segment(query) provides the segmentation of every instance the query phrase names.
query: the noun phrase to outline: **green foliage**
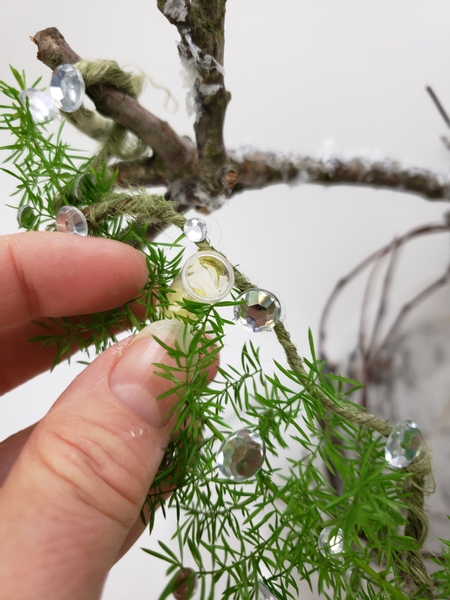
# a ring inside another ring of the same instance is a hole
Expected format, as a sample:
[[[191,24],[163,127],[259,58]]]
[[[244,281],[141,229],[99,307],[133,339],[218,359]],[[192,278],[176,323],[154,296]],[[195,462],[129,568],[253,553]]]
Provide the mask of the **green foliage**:
[[[37,230],[46,222],[54,220],[57,207],[63,204],[73,204],[73,187],[80,172],[88,168],[89,160],[83,153],[76,152],[62,141],[63,122],[56,133],[48,134],[46,123],[39,124],[34,122],[27,106],[23,105],[19,97],[20,91],[27,88],[25,75],[10,67],[19,89],[0,81],[0,91],[6,98],[9,103],[0,105],[0,129],[9,131],[13,137],[14,142],[0,149],[10,153],[3,163],[12,165],[1,169],[16,179],[17,183],[15,195],[20,195],[19,206],[28,205],[35,209],[36,217],[31,228]],[[36,88],[40,82],[39,78],[31,87]]]
[[[445,540],[441,540],[443,544],[442,556],[431,559],[441,568],[433,573],[433,579],[435,583],[437,593],[436,598],[450,598],[450,541]]]
[[[170,284],[179,272],[179,266],[183,256],[183,250],[178,251],[174,257],[169,259],[162,246],[147,241],[144,227],[131,222],[124,233],[117,229],[116,235],[104,236],[126,242],[140,243],[142,248],[146,248],[146,257],[149,275],[147,282],[139,296],[121,306],[107,311],[74,317],[64,317],[60,319],[49,319],[37,323],[43,327],[43,333],[31,339],[30,342],[37,342],[44,346],[55,346],[56,354],[52,369],[64,359],[70,360],[71,354],[76,350],[84,351],[88,355],[93,346],[96,356],[117,341],[116,335],[121,331],[128,330],[132,333],[138,333],[147,323],[163,318],[170,304]],[[173,244],[172,249],[178,246]]]
[[[399,533],[404,523],[404,493],[399,485],[405,473],[385,469],[384,445],[379,436],[332,415],[324,427],[319,424],[314,392],[286,383],[287,375],[295,379],[295,373],[278,369],[273,376],[264,375],[256,348],[250,343],[242,349],[240,370],[234,366],[220,369],[222,380],[209,388],[203,387],[204,381],[193,379],[180,388],[178,378],[176,390],[184,398],[174,435],[174,445],[171,449],[171,477],[162,472],[148,501],[151,516],[157,503],[163,503],[165,509],[173,507],[181,517],[176,533],[179,549],[178,557],[163,546],[157,555],[170,564],[168,573],[182,567],[187,556],[198,565],[197,575],[201,583],[201,598],[214,598],[214,583],[224,577],[228,584],[222,598],[253,599],[261,571],[273,574],[267,578],[278,598],[294,598],[299,577],[313,584],[312,576],[316,573],[318,591],[326,594],[333,590],[333,599],[347,598],[348,586],[345,574],[350,567],[356,568],[365,584],[359,592],[359,598],[377,598],[388,592],[399,598],[407,598],[400,590],[405,570],[402,560],[403,554],[414,546],[414,542]],[[240,483],[232,482],[217,475],[215,463],[217,438],[229,434],[224,412],[226,405],[231,406],[242,424],[256,428],[266,442],[267,458],[264,468],[254,479]],[[318,549],[318,536],[323,527],[331,525],[343,530],[345,545],[343,556],[324,556]],[[342,479],[343,491],[339,497],[326,477],[322,462]],[[286,472],[272,465],[281,448],[288,458],[289,466]],[[327,386],[329,393],[336,377],[319,375],[319,385]],[[177,349],[171,353],[183,364],[189,362],[189,355]],[[166,503],[162,497],[168,481],[174,492]],[[210,422],[214,424],[212,436],[205,436]],[[303,409],[309,405],[310,419]],[[194,351],[201,339],[195,339]],[[319,374],[319,364],[312,364]],[[346,380],[339,378],[339,387]],[[379,572],[368,565],[377,565]]]
[[[42,322],[43,333],[32,341],[55,347],[55,365],[78,349],[97,354],[105,350],[122,330],[139,331],[146,323],[175,315],[185,323],[185,343],[166,348],[175,366],[155,365],[160,375],[172,383],[170,392],[181,399],[173,410],[174,424],[172,440],[141,514],[153,531],[158,505],[163,515],[172,509],[177,516],[176,551],[161,542],[158,551],[144,550],[167,565],[168,583],[159,600],[169,597],[179,583],[178,574],[187,564],[194,564],[199,586],[198,597],[202,600],[218,599],[218,585],[223,599],[248,600],[257,597],[259,579],[280,600],[296,598],[300,578],[324,598],[408,599],[406,553],[419,549],[417,542],[403,533],[408,495],[404,484],[411,474],[387,468],[384,456],[384,441],[378,433],[325,409],[322,398],[330,399],[332,407],[355,407],[348,396],[360,387],[356,381],[326,373],[324,362],[317,358],[310,335],[311,358],[304,361],[309,370],[303,374],[275,361],[271,373],[262,368],[258,348],[250,341],[242,347],[240,364],[221,366],[215,382],[209,386],[207,375],[223,346],[233,301],[212,305],[177,299],[170,285],[179,274],[184,252],[177,239],[170,245],[147,241],[147,213],[128,212],[127,194],[115,199],[116,176],[105,165],[94,169],[90,160],[72,151],[62,140],[62,125],[57,134],[47,135],[45,124],[37,125],[19,99],[19,90],[0,81],[0,91],[9,99],[0,118],[1,128],[9,130],[16,140],[7,146],[9,167],[3,169],[15,178],[21,206],[27,204],[34,208],[36,217],[22,220],[29,230],[36,230],[54,219],[57,208],[63,204],[81,204],[85,207],[92,235],[114,239],[140,248],[146,254],[149,278],[139,297],[123,306],[105,312]],[[239,483],[223,478],[216,469],[216,449],[230,432],[230,418],[236,418],[241,427],[257,430],[266,445],[266,461],[255,477]],[[344,550],[341,555],[321,554],[317,540],[324,526],[343,530]],[[440,569],[433,577],[440,597],[450,597],[450,551],[446,548],[437,562]],[[101,203],[112,205],[101,217],[89,220],[89,210]],[[20,89],[26,88],[25,76],[11,69]],[[330,481],[339,481],[339,493]]]

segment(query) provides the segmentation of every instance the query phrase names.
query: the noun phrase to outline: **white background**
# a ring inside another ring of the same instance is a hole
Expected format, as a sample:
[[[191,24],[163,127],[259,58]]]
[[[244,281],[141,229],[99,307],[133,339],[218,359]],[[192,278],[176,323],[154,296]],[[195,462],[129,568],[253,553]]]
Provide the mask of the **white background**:
[[[447,173],[450,156],[438,138],[446,128],[423,88],[431,84],[450,111],[449,41],[450,3],[436,0],[278,0],[229,0],[227,12],[225,68],[227,88],[232,92],[225,129],[226,144],[232,149],[247,143],[257,148],[296,153],[323,153],[331,148],[340,153],[383,155]],[[283,305],[285,322],[301,352],[307,354],[307,328],[316,333],[320,311],[333,284],[361,258],[416,225],[437,221],[448,208],[447,203],[432,203],[408,194],[362,188],[303,186],[278,186],[237,196],[208,219],[212,243],[256,283],[278,295]],[[36,47],[27,38],[41,29],[56,25],[76,52],[86,59],[116,59],[122,67],[134,65],[170,90],[180,104],[175,115],[164,108],[164,94],[148,85],[141,102],[158,116],[169,121],[180,134],[193,135],[192,120],[186,116],[181,68],[176,49],[177,32],[158,11],[154,0],[109,1],[83,0],[67,4],[51,0],[3,1],[0,25],[0,79],[12,83],[7,64],[26,71],[29,83],[41,74],[48,81],[49,69],[36,60]],[[59,367],[53,375],[42,375],[0,400],[0,438],[4,437],[40,418],[81,367],[76,365]],[[104,592],[103,600],[154,599],[163,581],[163,569],[138,548],[151,543],[145,534],[136,547],[113,569]],[[396,293],[398,303],[405,300],[439,275],[448,263],[448,238],[440,236],[419,245],[402,266],[401,285]],[[331,328],[329,350],[332,358],[342,361],[354,342],[359,302],[357,285],[338,306]],[[15,182],[0,172],[0,234],[17,232],[15,209],[6,207]],[[432,318],[449,323],[449,294],[444,291],[430,301],[411,321]],[[232,330],[222,361],[233,362],[247,333]],[[261,336],[265,356],[280,359],[281,353],[270,334]],[[75,146],[89,148],[94,146],[67,126],[66,133]],[[167,528],[163,521],[157,528],[162,535]]]

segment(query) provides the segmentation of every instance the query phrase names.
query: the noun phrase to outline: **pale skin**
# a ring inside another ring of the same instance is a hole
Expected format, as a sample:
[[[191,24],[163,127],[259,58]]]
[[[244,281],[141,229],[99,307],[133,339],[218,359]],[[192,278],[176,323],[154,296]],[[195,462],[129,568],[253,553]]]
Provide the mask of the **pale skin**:
[[[171,385],[152,371],[152,362],[169,362],[167,356],[150,332],[131,337],[115,345],[100,356],[73,381],[42,420],[0,443],[0,600],[99,600],[108,571],[141,534],[144,527],[139,516],[140,509],[157,471],[170,437],[171,425],[165,418],[168,408],[180,399],[170,396],[160,403],[155,399]],[[8,391],[49,368],[54,360],[54,349],[44,349],[27,341],[43,331],[33,321],[46,318],[86,314],[113,308],[137,296],[148,276],[144,256],[134,248],[112,241],[48,232],[33,232],[0,237],[0,395],[6,394],[2,401],[8,403]],[[169,343],[179,334],[180,324],[163,321],[156,335]]]

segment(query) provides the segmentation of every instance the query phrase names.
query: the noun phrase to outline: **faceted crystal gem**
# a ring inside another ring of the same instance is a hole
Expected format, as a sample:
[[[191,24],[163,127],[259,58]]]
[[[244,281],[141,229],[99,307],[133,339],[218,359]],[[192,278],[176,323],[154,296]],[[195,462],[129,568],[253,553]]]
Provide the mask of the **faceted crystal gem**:
[[[184,567],[178,571],[175,581],[176,587],[172,595],[178,600],[189,600],[194,594],[196,590],[197,586],[197,578],[195,573],[192,569]]]
[[[342,553],[343,549],[343,534],[342,529],[333,526],[329,526],[324,528],[321,532],[319,536],[318,542],[318,546],[321,553],[326,556],[329,555],[334,555]]]
[[[88,225],[85,216],[78,208],[71,206],[64,206],[57,212],[56,223],[57,231],[62,232],[84,236],[87,236],[88,232]]]
[[[354,567],[351,567],[346,570],[345,577],[346,585],[348,593],[353,597],[357,594],[360,588],[361,584],[361,577],[360,573],[358,569]]]
[[[188,295],[197,301],[205,303],[214,303],[224,299],[230,292],[234,284],[234,273],[232,267],[224,257],[217,253],[210,251],[204,251],[197,253],[189,258],[183,267],[181,274],[183,285]]]
[[[36,215],[34,209],[28,205],[24,205],[18,209],[17,216],[17,220],[20,227],[27,229],[32,228],[36,220]]]
[[[263,441],[257,433],[246,429],[241,429],[231,435],[224,441],[219,449],[217,456],[217,464],[219,469],[223,475],[236,481],[242,481],[253,477],[262,466],[265,459],[265,445]]]
[[[270,331],[279,320],[281,312],[281,307],[279,302],[275,295],[265,290],[259,289],[250,289],[240,294],[236,301],[244,303],[236,304],[234,308],[234,318],[236,322],[255,332]]]
[[[419,452],[421,447],[421,433],[417,424],[410,420],[406,420],[397,424],[389,435],[387,439],[385,450],[385,457],[390,466],[396,468],[404,468],[411,464]]]
[[[190,241],[198,243],[205,240],[207,236],[208,231],[206,223],[202,220],[198,218],[191,218],[186,221],[183,227],[184,234]]]
[[[40,123],[52,120],[55,118],[56,114],[55,108],[51,99],[46,93],[33,88],[27,88],[29,89],[22,90],[19,97],[23,105],[26,106],[26,99],[28,98],[29,109],[32,117],[35,122]]]
[[[70,64],[64,64],[59,66],[53,71],[50,86],[50,92],[56,107],[65,112],[74,112],[80,108],[83,102],[85,91],[85,84],[81,73],[77,68]]]
[[[95,186],[96,180],[94,176],[90,173],[81,173],[76,179],[74,183],[73,189],[73,193],[76,198],[80,201],[84,199],[86,194]]]
[[[258,600],[278,600],[277,596],[274,595],[266,586],[263,582],[259,581],[258,584]]]

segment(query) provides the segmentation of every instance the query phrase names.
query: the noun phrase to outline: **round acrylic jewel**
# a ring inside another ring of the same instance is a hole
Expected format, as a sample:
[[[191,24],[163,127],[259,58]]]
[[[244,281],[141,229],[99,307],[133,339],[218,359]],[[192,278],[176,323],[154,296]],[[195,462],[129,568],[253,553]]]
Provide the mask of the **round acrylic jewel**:
[[[206,239],[208,231],[207,224],[202,220],[198,218],[192,218],[185,221],[183,228],[184,234],[190,241],[198,243],[203,241]]]
[[[258,600],[278,600],[277,596],[274,595],[266,586],[263,582],[259,581],[258,584]]]
[[[26,106],[26,99],[28,98],[29,109],[32,117],[35,122],[40,123],[52,120],[55,118],[56,114],[55,108],[51,99],[45,92],[32,88],[27,88],[29,89],[22,90],[19,97],[22,103]]]
[[[217,464],[219,469],[223,475],[236,481],[242,481],[253,477],[262,466],[265,459],[265,445],[263,441],[257,433],[246,429],[241,429],[228,437],[222,444],[219,449],[217,456]]]
[[[361,586],[361,577],[360,573],[358,569],[354,567],[349,567],[345,574],[346,587],[348,592],[351,596],[355,596],[358,592]]]
[[[71,206],[64,206],[57,212],[56,223],[57,231],[67,233],[79,235],[83,236],[87,236],[88,232],[88,225],[85,216],[78,208]]]
[[[196,590],[197,586],[197,578],[195,573],[192,569],[184,567],[178,571],[175,581],[176,587],[172,595],[178,600],[189,600],[194,594]]]
[[[404,468],[411,464],[419,452],[421,447],[421,433],[417,424],[410,420],[406,420],[397,424],[389,435],[387,439],[385,450],[385,457],[390,466],[396,468]]]
[[[18,209],[17,216],[17,220],[20,227],[27,229],[33,227],[36,220],[36,215],[34,209],[28,205],[24,205]]]
[[[94,187],[96,183],[96,179],[92,174],[88,173],[83,173],[78,175],[74,183],[73,192],[74,196],[80,201],[84,199],[87,192],[91,191]]]
[[[206,303],[213,303],[224,299],[230,292],[234,284],[234,273],[232,267],[224,257],[217,253],[210,251],[205,251],[197,253],[189,258],[183,267],[181,274],[183,285],[188,295],[192,297],[194,300]]]
[[[342,529],[331,526],[329,527],[325,527],[321,532],[319,536],[318,542],[318,546],[320,551],[323,555],[334,555],[341,554],[343,550],[343,534]]]
[[[275,295],[265,290],[259,289],[250,289],[240,294],[236,301],[244,303],[234,305],[234,315],[235,321],[254,332],[271,331],[275,325],[279,320],[281,312],[281,307],[279,302]]]
[[[85,84],[81,73],[77,68],[70,64],[64,64],[59,66],[53,71],[50,86],[50,92],[56,107],[65,112],[74,112],[80,108],[83,102],[85,91]]]

